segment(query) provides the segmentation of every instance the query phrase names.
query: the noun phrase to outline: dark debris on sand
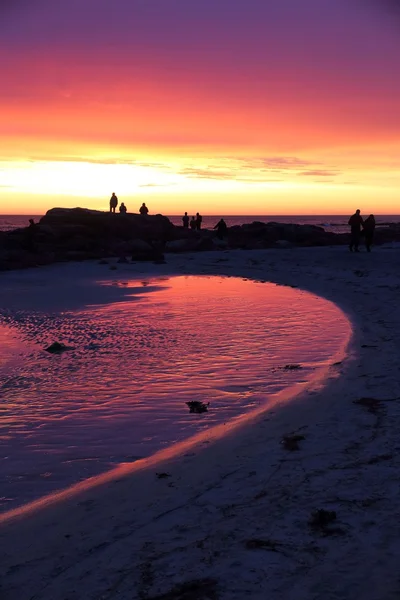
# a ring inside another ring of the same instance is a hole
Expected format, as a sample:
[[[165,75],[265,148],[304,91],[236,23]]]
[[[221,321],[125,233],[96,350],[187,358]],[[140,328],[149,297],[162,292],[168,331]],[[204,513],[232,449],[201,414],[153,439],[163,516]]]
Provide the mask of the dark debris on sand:
[[[302,369],[303,368],[302,365],[298,364],[288,364],[283,367],[283,370],[289,371]]]

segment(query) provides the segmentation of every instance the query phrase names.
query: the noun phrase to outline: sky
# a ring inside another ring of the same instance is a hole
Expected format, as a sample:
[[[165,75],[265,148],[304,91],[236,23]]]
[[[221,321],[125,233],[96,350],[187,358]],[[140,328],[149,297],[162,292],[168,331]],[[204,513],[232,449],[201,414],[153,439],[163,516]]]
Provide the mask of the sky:
[[[347,214],[360,207],[363,213],[400,214],[400,70],[400,3],[396,0],[150,0],[70,0],[63,4],[49,0],[0,0],[0,214],[41,214],[55,206],[82,206],[106,211],[112,191],[135,213],[144,201],[152,213],[179,214],[183,211],[222,215]]]

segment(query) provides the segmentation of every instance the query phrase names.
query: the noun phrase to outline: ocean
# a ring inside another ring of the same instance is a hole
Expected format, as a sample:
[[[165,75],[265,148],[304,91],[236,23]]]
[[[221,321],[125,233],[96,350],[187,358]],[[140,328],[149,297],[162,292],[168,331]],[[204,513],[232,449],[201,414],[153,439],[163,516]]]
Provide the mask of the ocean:
[[[222,216],[226,222],[228,227],[250,223],[255,221],[268,222],[274,221],[284,223],[307,224],[323,227],[326,231],[330,231],[336,233],[348,232],[348,220],[350,215],[333,215],[290,216],[264,215],[249,216],[241,215],[230,216],[222,215],[203,215],[203,221],[202,225],[203,229],[212,229]],[[38,222],[42,215],[0,215],[0,231],[5,231],[28,226],[30,217]],[[391,223],[400,222],[400,215],[375,215],[377,226],[386,226]],[[182,216],[167,216],[174,225],[182,225]]]

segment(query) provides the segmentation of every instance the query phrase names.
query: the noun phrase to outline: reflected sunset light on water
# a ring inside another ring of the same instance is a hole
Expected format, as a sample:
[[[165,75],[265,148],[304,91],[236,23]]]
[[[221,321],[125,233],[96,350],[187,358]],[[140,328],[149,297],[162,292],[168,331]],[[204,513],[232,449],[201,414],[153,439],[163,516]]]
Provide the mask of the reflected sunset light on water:
[[[0,390],[2,398],[2,427],[0,447],[4,487],[1,509],[5,510],[105,471],[122,463],[130,463],[192,436],[205,429],[240,417],[268,404],[272,396],[290,386],[307,382],[317,369],[330,363],[346,346],[351,330],[347,317],[334,304],[306,292],[272,284],[225,277],[179,276],[144,280],[117,279],[102,284],[125,287],[128,294],[121,302],[87,307],[83,310],[53,313],[42,312],[10,311],[2,316],[1,334],[4,342],[0,350]],[[185,402],[192,400],[210,403],[209,411],[201,415],[190,414]],[[51,355],[43,350],[55,341],[65,343],[70,349],[60,355]],[[300,364],[302,369],[284,370],[288,364]]]

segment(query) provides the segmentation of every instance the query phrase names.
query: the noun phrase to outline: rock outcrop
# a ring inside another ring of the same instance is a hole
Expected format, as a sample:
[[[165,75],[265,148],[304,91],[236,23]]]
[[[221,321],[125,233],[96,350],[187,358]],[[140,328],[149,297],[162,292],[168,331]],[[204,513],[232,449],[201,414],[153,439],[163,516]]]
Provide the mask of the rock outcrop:
[[[54,208],[48,211],[37,225],[0,233],[0,270],[22,268],[48,264],[59,261],[71,261],[117,257],[121,262],[126,258],[134,260],[164,262],[164,253],[178,253],[225,249],[289,248],[295,246],[320,246],[349,244],[349,234],[337,234],[325,231],[322,227],[310,225],[285,224],[274,222],[265,223],[259,222],[228,228],[225,238],[221,241],[214,230],[192,231],[172,224],[167,217],[160,215],[115,214],[79,208],[71,209]],[[377,227],[375,234],[375,244],[400,242],[400,224],[392,223],[384,227]]]

